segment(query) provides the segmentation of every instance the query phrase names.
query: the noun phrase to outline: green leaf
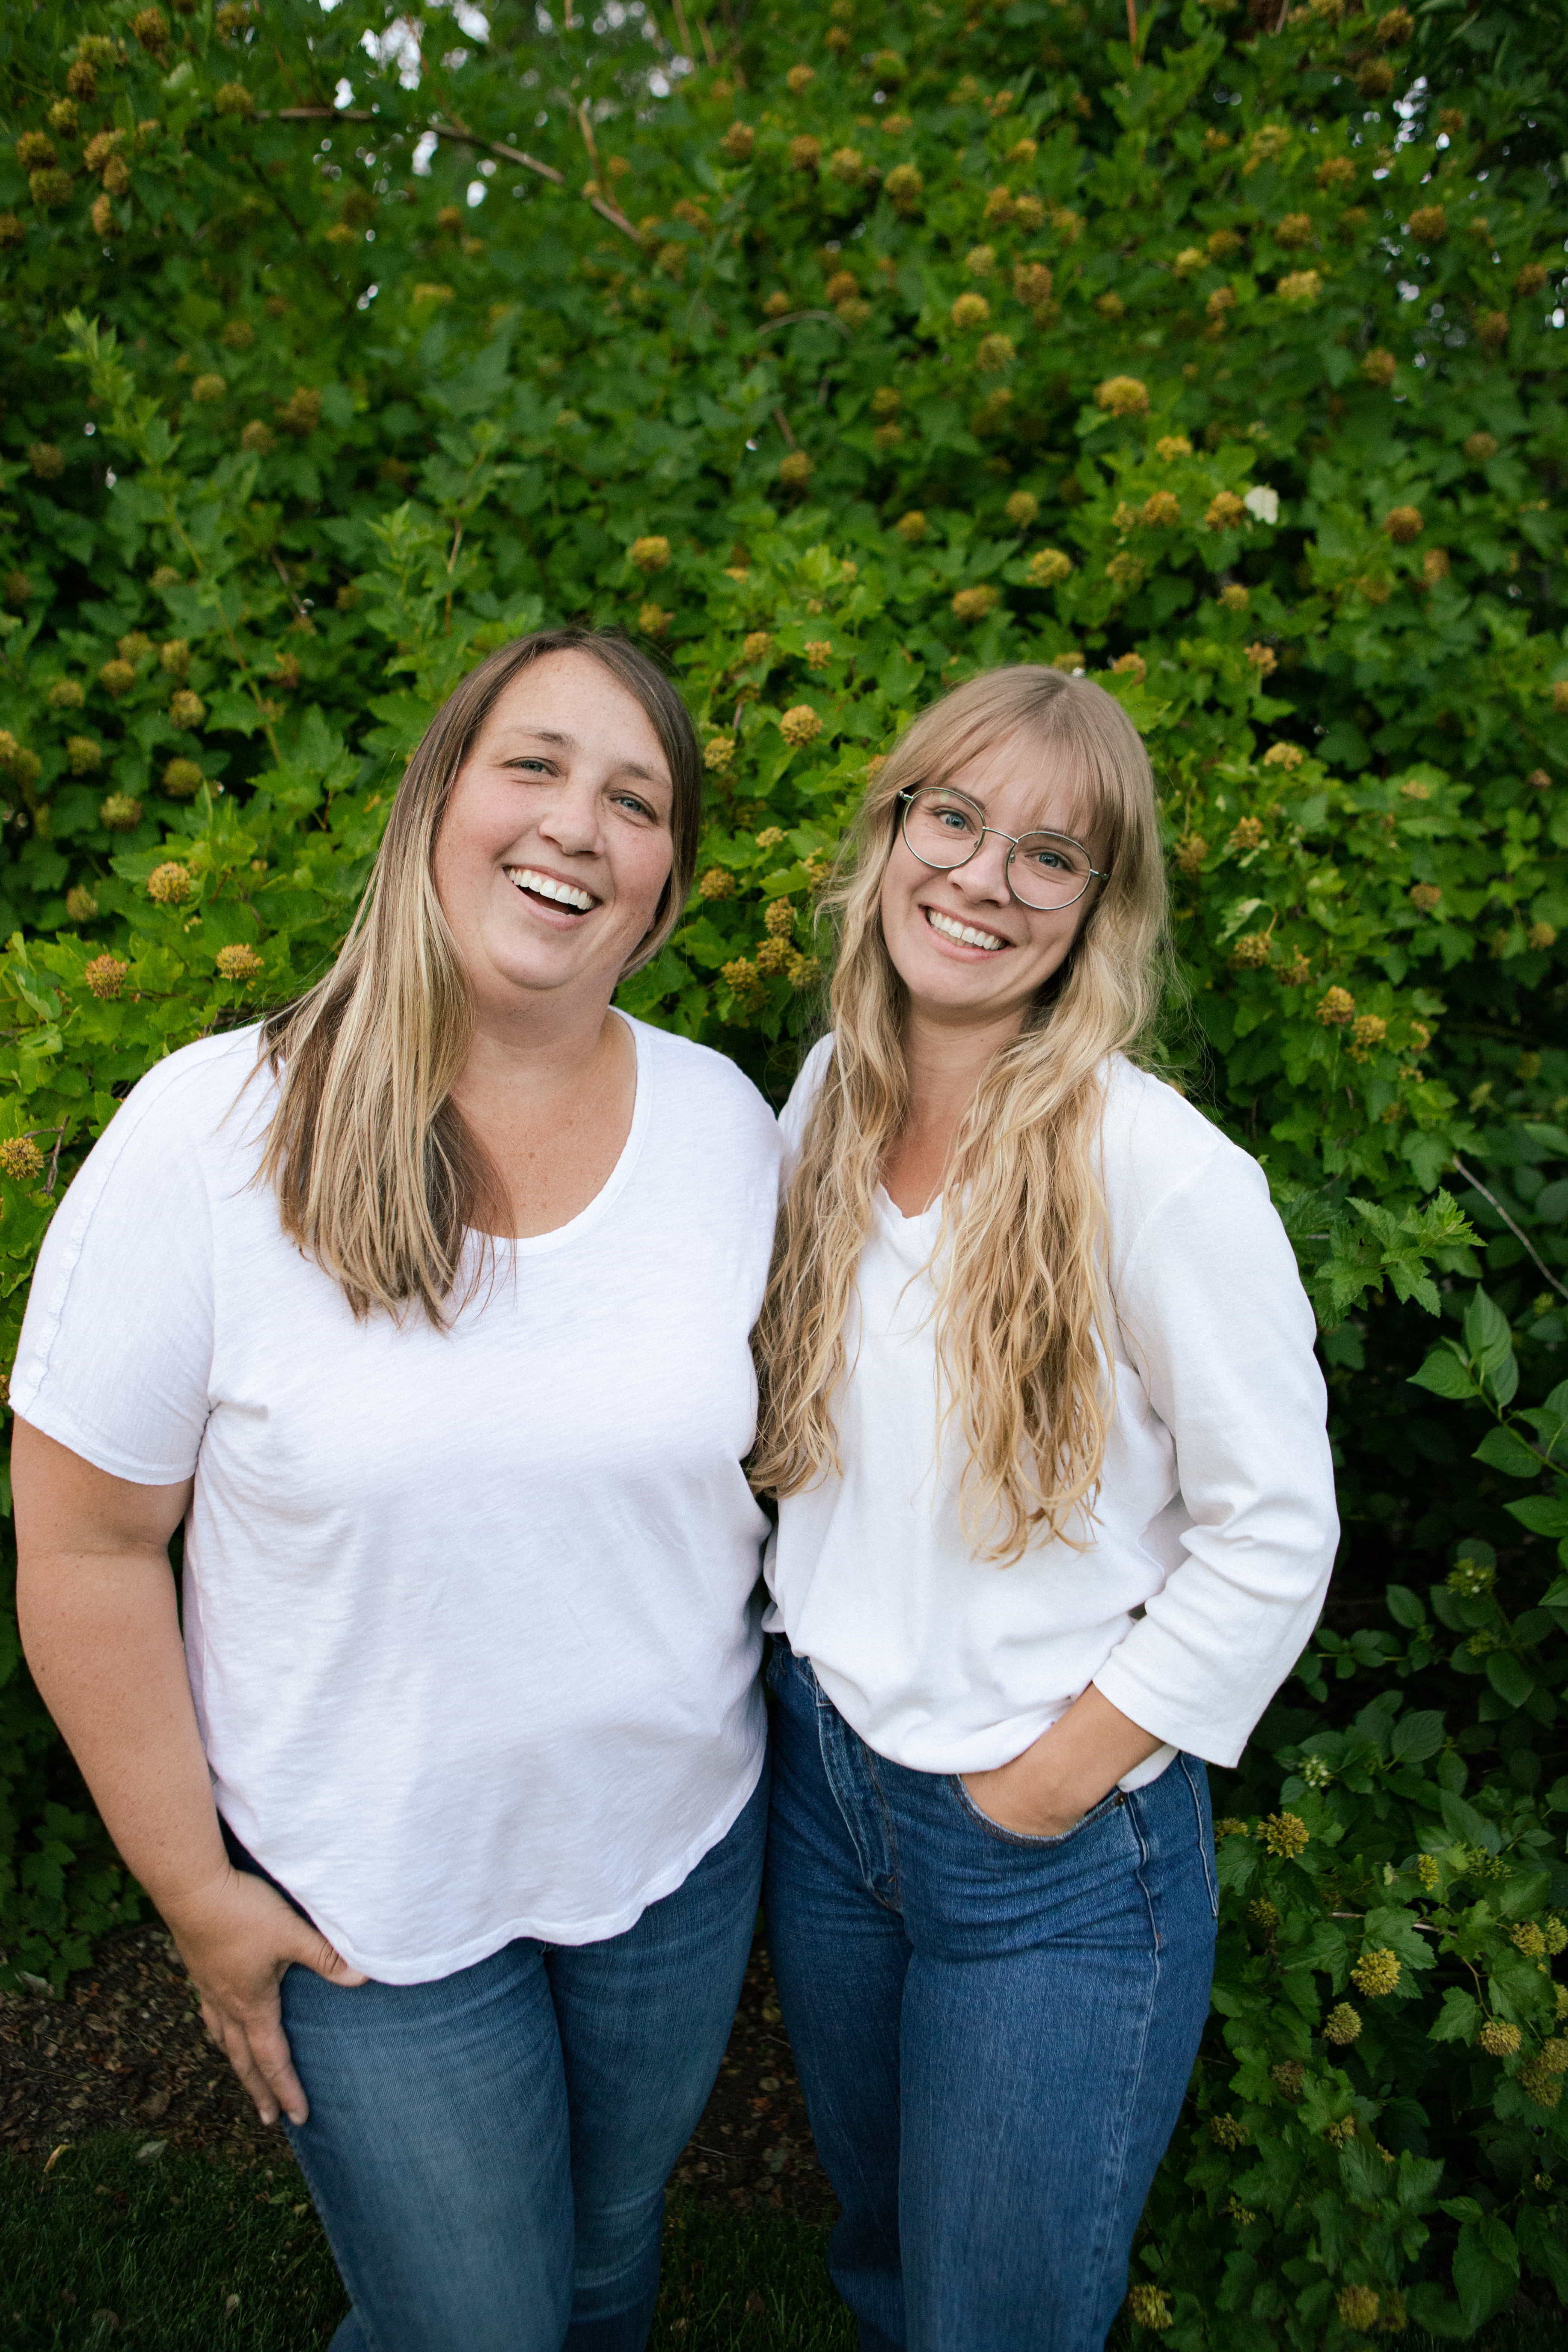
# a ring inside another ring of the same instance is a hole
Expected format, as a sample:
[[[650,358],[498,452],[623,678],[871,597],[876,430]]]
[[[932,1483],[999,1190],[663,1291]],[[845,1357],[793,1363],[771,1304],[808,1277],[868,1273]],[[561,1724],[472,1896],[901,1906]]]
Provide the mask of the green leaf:
[[[1466,1400],[1477,1394],[1477,1385],[1464,1356],[1452,1341],[1445,1340],[1430,1352],[1418,1370],[1410,1377],[1411,1384],[1419,1385],[1444,1398],[1455,1401]]]
[[[1568,1495],[1549,1496],[1542,1496],[1527,1497],[1506,1506],[1509,1514],[1533,1533],[1555,1539],[1568,1538]]]
[[[1397,1623],[1409,1630],[1417,1630],[1427,1622],[1426,1612],[1418,1595],[1409,1588],[1402,1585],[1391,1585],[1385,1588],[1384,1601],[1390,1614]]]
[[[1536,1477],[1542,1474],[1542,1465],[1539,1456],[1510,1428],[1500,1425],[1487,1433],[1472,1457],[1513,1477]]]
[[[1510,1706],[1515,1708],[1522,1706],[1535,1686],[1534,1678],[1518,1657],[1509,1651],[1499,1651],[1489,1654],[1485,1661],[1486,1676],[1492,1687]]]
[[[1479,2005],[1472,1994],[1462,1987],[1451,1986],[1446,1990],[1438,2015],[1428,2030],[1429,2038],[1437,2042],[1468,2042],[1472,2039],[1480,2021]]]
[[[1443,1744],[1445,1727],[1442,1715],[1435,1711],[1421,1711],[1401,1717],[1394,1725],[1390,1743],[1393,1757],[1403,1762],[1423,1762],[1436,1753]]]
[[[1455,1839],[1493,1853],[1498,1851],[1500,1841],[1496,1827],[1463,1798],[1445,1788],[1441,1794],[1440,1808],[1445,1825]]]
[[[1459,2304],[1471,2328],[1478,2328],[1500,2311],[1514,2291],[1519,2274],[1519,2254],[1512,2232],[1498,2215],[1487,2214],[1462,2224],[1453,2265],[1453,2281]]]

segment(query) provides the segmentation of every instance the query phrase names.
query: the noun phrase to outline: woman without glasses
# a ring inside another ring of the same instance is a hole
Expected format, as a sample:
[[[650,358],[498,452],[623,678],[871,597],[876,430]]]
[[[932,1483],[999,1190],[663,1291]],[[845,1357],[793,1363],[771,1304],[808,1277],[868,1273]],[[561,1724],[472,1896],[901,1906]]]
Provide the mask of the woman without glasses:
[[[611,1012],[617,980],[653,954],[680,915],[696,856],[700,760],[689,715],[660,673],[622,641],[565,632],[504,647],[463,683],[432,724],[400,787],[366,902],[332,972],[287,1013],[175,1053],[136,1087],[77,1177],[44,1245],[13,1385],[23,1620],[29,1660],[128,1863],[163,1911],[201,1995],[204,2017],[267,2121],[283,2112],[353,2302],[337,2352],[632,2352],[646,2342],[657,2284],[663,2183],[711,2086],[735,2005],[755,1914],[765,1801],[754,1590],[763,1522],[742,1472],[755,1419],[748,1338],[764,1284],[776,1193],[777,1134],[759,1096],[725,1059]],[[166,1546],[184,1526],[184,1651]]]
[[[782,1497],[773,1560],[773,1808],[766,1888],[770,1945],[819,2147],[841,2204],[832,2265],[868,2352],[1087,2352],[1101,2345],[1123,2292],[1136,2220],[1175,2120],[1207,2007],[1217,1899],[1204,1761],[1230,1765],[1314,1624],[1337,1535],[1312,1320],[1259,1167],[1134,1059],[1160,996],[1165,907],[1153,787],[1142,742],[1110,696],[1053,670],[1019,667],[970,681],[910,726],[861,808],[841,887],[831,1034],[810,1055],[783,1118],[792,1175],[759,1339],[765,1402],[754,1481]]]

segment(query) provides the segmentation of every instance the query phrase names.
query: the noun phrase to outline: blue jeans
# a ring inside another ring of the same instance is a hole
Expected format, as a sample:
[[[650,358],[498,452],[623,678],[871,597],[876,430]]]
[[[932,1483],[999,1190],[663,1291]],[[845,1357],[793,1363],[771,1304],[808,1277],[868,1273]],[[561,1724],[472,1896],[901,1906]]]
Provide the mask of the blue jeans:
[[[572,1948],[519,1938],[484,1961],[429,1984],[339,1988],[296,1965],[282,1979],[283,2023],[311,2106],[308,2123],[289,2131],[353,2306],[332,2340],[335,2352],[642,2352],[657,2300],[664,2184],[700,2115],[727,2043],[756,1919],[767,1805],[766,1774],[735,1824],[681,1884],[618,1937]]]
[[[776,1643],[768,1675],[773,1692],[773,1807],[764,1897],[770,1952],[819,2153],[841,2205],[829,2264],[868,2352],[1099,2352],[1124,2294],[1133,2231],[1181,2106],[1207,2011],[1218,1902],[1205,1767],[1181,1755],[1147,1788],[1110,1795],[1062,1837],[1019,1835],[986,1820],[955,1776],[914,1771],[878,1756],[847,1727],[805,1662]]]

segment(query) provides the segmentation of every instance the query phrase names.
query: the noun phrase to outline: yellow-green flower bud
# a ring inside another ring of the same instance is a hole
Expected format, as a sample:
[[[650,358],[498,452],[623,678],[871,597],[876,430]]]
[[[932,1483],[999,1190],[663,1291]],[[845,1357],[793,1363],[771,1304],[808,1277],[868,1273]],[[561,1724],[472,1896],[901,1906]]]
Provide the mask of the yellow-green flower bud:
[[[1362,1992],[1371,1998],[1378,1998],[1392,1993],[1401,1982],[1402,1966],[1396,1955],[1385,1948],[1373,1948],[1366,1950],[1351,1972],[1351,1979]]]
[[[36,1141],[25,1136],[0,1141],[0,1173],[18,1183],[30,1183],[42,1172],[45,1159]]]
[[[129,964],[110,954],[105,953],[89,960],[84,970],[84,981],[91,994],[98,999],[110,1001],[118,998],[129,970]]]
[[[1121,416],[1139,415],[1148,413],[1149,396],[1146,385],[1140,380],[1129,375],[1115,375],[1101,381],[1094,394],[1095,404],[1107,414]]]
[[[1271,1856],[1280,1859],[1294,1859],[1303,1852],[1310,1841],[1310,1833],[1304,1822],[1296,1813],[1284,1811],[1264,1818],[1259,1828],[1259,1841]]]
[[[189,867],[177,861],[166,861],[153,869],[147,877],[145,887],[147,896],[157,905],[177,906],[184,903],[190,897],[194,877]]]
[[[779,721],[780,730],[787,743],[797,748],[812,742],[822,731],[822,719],[815,709],[808,705],[801,704],[786,709]]]

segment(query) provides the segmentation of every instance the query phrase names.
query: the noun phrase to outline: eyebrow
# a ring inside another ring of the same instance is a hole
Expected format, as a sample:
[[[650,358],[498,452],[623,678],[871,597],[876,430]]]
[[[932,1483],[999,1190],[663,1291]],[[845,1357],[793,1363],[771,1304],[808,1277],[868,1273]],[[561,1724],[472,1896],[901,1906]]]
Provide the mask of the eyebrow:
[[[578,740],[563,731],[543,729],[521,728],[514,730],[517,737],[557,746],[570,752],[580,748]],[[669,785],[669,777],[633,761],[622,761],[614,772],[617,774],[635,777],[651,784]]]

